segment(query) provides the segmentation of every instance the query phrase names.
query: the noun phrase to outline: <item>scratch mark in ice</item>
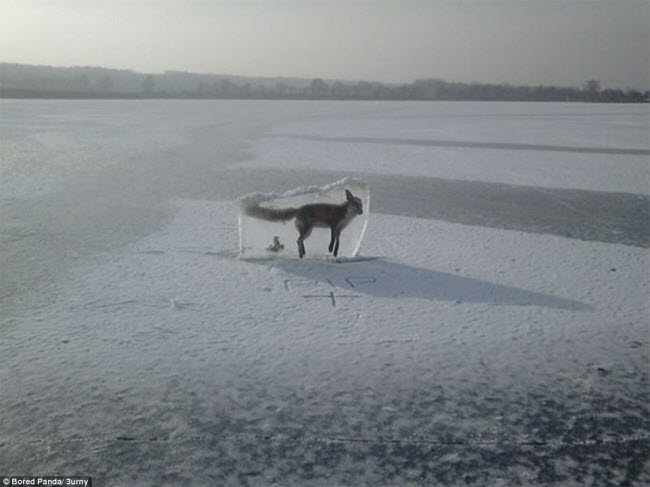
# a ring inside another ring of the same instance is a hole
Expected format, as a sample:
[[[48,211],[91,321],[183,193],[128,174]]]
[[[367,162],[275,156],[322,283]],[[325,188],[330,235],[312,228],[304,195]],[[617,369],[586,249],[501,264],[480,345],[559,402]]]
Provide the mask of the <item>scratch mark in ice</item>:
[[[301,287],[316,286],[320,283],[316,280],[302,279],[284,279],[284,284],[285,288],[289,293],[295,285],[295,287]]]
[[[336,300],[333,292],[328,293],[330,294],[324,295],[315,295],[317,294],[310,295],[303,295],[304,298],[327,298],[331,299],[332,305],[334,307],[336,307]]]
[[[356,326],[359,321],[361,317],[361,313],[356,313],[355,319],[351,325],[352,328],[356,328]]]
[[[164,298],[157,300],[144,300],[130,299],[122,301],[112,302],[99,299],[88,303],[84,306],[99,309],[104,309],[129,306],[130,305],[134,305],[160,309],[171,308],[179,310],[183,310],[187,309],[195,311],[202,311],[203,307],[198,304],[190,302],[184,302]]]
[[[510,445],[515,446],[531,446],[553,448],[591,446],[613,444],[626,444],[634,442],[645,442],[650,439],[649,435],[644,434],[622,437],[600,438],[577,440],[544,440],[526,435],[514,435],[508,438],[491,440],[457,439],[441,440],[431,439],[424,437],[414,437],[406,439],[387,437],[380,437],[309,435],[293,436],[275,433],[264,434],[246,433],[231,434],[218,434],[176,435],[172,437],[152,436],[145,436],[139,437],[127,435],[99,438],[95,436],[86,438],[82,437],[53,440],[39,439],[25,442],[30,444],[64,445],[74,443],[110,443],[116,441],[120,441],[144,443],[146,442],[177,443],[200,441],[213,441],[222,439],[280,441],[298,443],[311,443],[315,442],[381,444],[448,446],[471,447],[489,447]]]
[[[376,277],[371,276],[367,277],[363,276],[350,276],[345,278],[345,280],[352,288],[356,287],[355,285],[376,283],[375,282],[377,281]]]
[[[137,300],[128,300],[116,302],[107,302],[99,300],[88,303],[88,306],[101,309],[106,308],[117,307],[124,306],[137,303]]]
[[[335,295],[333,291],[328,294],[319,294],[303,295],[304,298],[327,298],[331,299],[332,305],[334,307],[336,307],[336,298],[358,298],[361,296],[355,295]]]

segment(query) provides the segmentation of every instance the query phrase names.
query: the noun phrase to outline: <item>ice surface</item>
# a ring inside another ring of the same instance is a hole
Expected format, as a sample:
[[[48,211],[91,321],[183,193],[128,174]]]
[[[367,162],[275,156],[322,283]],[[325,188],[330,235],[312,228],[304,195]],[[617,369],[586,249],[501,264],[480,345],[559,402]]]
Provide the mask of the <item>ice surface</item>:
[[[327,182],[344,170],[370,181],[374,174],[408,174],[422,178],[457,178],[534,185],[519,190],[539,195],[541,185],[637,193],[648,174],[636,155],[539,151],[509,150],[507,144],[530,142],[541,145],[646,148],[649,106],[508,103],[216,102],[47,102],[2,100],[0,222],[0,472],[76,472],[92,474],[100,485],[249,485],[254,486],[409,485],[649,485],[648,330],[649,253],[643,246],[614,244],[413,216],[428,200],[397,176],[385,187],[395,195],[381,202],[373,183],[373,214],[360,255],[353,259],[296,259],[295,234],[289,240],[287,259],[238,259],[238,197],[254,190],[279,191],[311,182],[315,171],[329,171]],[[499,151],[388,143],[397,136],[407,140],[434,138],[506,143]],[[340,143],[267,135],[298,133],[301,126],[310,135],[347,138]],[[515,201],[502,204],[504,228],[519,208]],[[312,235],[306,242],[308,257],[327,250]],[[386,138],[386,151],[380,143],[351,142],[350,137]],[[607,228],[608,220],[597,213],[583,217]],[[273,144],[273,151],[259,150],[260,142]],[[544,210],[548,199],[532,198]],[[567,202],[562,211],[580,214]]]
[[[297,208],[307,204],[322,203],[337,205],[346,201],[345,189],[349,190],[354,195],[363,201],[363,214],[354,216],[341,233],[338,257],[353,257],[357,255],[366,230],[369,214],[369,189],[367,184],[360,179],[346,178],[320,188],[315,186],[293,189],[282,194],[270,193],[254,193],[241,198],[239,217],[240,254],[241,258],[299,258],[296,241],[299,235],[293,218],[285,221],[268,221],[248,215],[245,210],[247,206],[252,205],[278,209]],[[331,255],[328,251],[331,237],[330,228],[314,227],[312,234],[305,240],[306,258],[325,258]]]
[[[256,142],[252,148],[257,157],[244,162],[250,167],[284,169],[325,168],[334,171],[354,170],[379,174],[426,177],[513,184],[550,188],[564,188],[650,194],[650,173],[648,139],[648,106],[634,105],[621,110],[619,105],[539,103],[533,106],[525,103],[500,104],[465,103],[461,106],[451,103],[420,104],[412,107],[392,106],[388,115],[357,117],[321,117],[280,126]],[[625,153],[630,149],[638,149],[640,153]]]

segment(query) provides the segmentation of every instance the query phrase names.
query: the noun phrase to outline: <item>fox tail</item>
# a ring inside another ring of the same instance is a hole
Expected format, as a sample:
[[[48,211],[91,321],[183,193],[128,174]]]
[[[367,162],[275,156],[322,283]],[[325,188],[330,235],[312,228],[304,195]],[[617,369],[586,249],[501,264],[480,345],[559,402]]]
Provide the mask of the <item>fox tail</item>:
[[[242,204],[243,213],[249,216],[269,221],[285,221],[295,217],[297,213],[297,209],[293,208],[277,209],[260,206],[259,202],[253,201],[244,201]]]

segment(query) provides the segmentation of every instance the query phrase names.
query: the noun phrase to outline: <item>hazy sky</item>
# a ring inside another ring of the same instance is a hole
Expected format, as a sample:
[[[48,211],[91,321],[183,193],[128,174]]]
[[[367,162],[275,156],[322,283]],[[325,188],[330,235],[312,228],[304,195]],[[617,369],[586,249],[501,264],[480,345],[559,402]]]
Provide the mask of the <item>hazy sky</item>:
[[[0,61],[63,66],[85,65],[159,72],[169,70],[246,75],[315,77],[392,82],[406,82],[429,77],[453,81],[508,82],[515,84],[553,84],[579,87],[586,79],[599,79],[604,87],[649,89],[650,0],[367,0],[242,0],[238,1],[162,0],[138,1],[114,0],[0,0]]]

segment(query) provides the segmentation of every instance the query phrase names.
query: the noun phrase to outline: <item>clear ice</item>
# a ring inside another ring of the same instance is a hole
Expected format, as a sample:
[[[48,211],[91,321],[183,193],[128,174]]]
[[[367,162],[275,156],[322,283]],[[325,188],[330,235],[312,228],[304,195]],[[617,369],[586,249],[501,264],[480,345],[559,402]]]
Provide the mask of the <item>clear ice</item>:
[[[246,195],[240,199],[239,222],[240,258],[284,258],[299,259],[297,240],[299,235],[293,218],[285,221],[268,221],[247,215],[244,210],[248,205],[255,204],[277,209],[296,208],[308,204],[317,203],[340,204],[346,201],[345,189],[363,201],[363,214],[354,217],[341,233],[338,257],[348,258],[355,257],[359,250],[367,225],[369,213],[369,188],[366,182],[355,178],[346,178],[331,184],[320,187],[314,186],[297,188],[283,194],[269,193],[257,193]],[[328,250],[331,237],[330,229],[326,227],[314,227],[312,233],[304,242],[306,250],[305,258],[326,258],[331,255]]]

